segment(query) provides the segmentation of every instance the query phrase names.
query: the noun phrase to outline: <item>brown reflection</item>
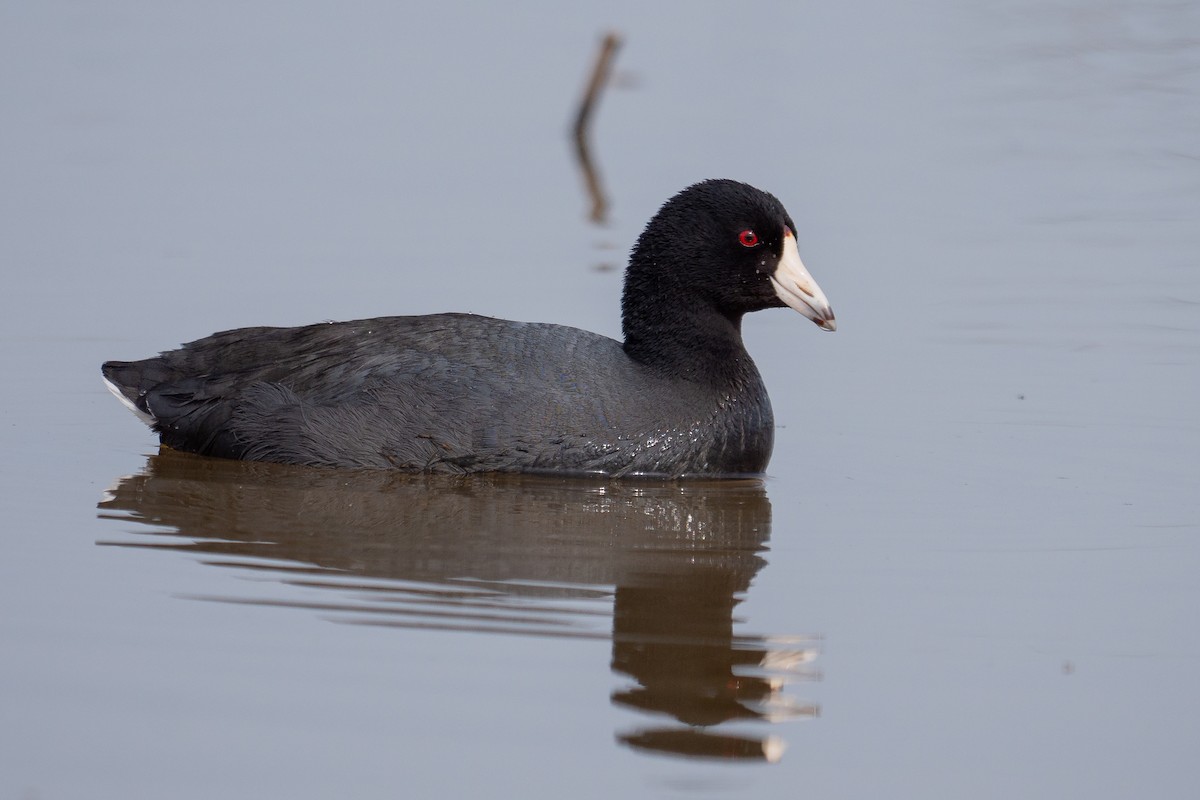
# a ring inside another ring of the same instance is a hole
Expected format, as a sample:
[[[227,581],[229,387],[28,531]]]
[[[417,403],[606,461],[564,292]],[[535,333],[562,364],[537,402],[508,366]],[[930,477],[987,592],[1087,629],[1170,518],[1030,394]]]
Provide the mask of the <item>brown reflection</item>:
[[[609,32],[602,39],[591,74],[578,108],[573,128],[576,157],[582,170],[591,206],[588,219],[602,225],[607,219],[608,202],[599,172],[591,155],[590,140],[590,125],[593,111],[609,79],[613,59],[620,44],[620,38],[615,32]]]
[[[810,640],[734,635],[734,609],[765,561],[761,554],[770,531],[770,504],[761,481],[642,482],[522,476],[415,476],[375,472],[329,471],[197,457],[163,449],[139,474],[122,479],[99,505],[103,517],[150,525],[136,540],[101,542],[116,546],[165,548],[200,553],[208,563],[267,572],[280,578],[278,597],[207,597],[216,601],[309,608],[348,623],[541,636],[612,637],[612,668],[633,681],[613,694],[615,704],[661,717],[656,725],[618,734],[618,740],[644,751],[708,757],[772,760],[783,750],[780,738],[763,734],[762,724],[815,714],[785,693],[786,684],[809,676],[803,669],[816,650]]]

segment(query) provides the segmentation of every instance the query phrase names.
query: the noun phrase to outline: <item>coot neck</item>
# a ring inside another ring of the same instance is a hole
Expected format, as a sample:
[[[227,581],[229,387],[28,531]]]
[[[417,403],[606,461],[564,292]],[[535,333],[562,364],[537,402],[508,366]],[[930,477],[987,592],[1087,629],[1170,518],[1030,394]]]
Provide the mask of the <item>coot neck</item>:
[[[757,372],[744,346],[740,328],[742,314],[725,315],[711,305],[694,298],[678,297],[651,300],[631,298],[627,290],[623,311],[624,350],[631,359],[678,379],[726,387],[743,385],[750,379],[757,376]]]
[[[698,224],[691,213],[685,215],[669,203],[652,219],[633,248],[625,275],[622,302],[622,321],[625,353],[633,360],[671,377],[730,391],[762,382],[742,343],[741,318],[750,308],[738,304],[735,290],[729,289],[726,268],[714,254],[716,245],[704,231],[714,226]]]

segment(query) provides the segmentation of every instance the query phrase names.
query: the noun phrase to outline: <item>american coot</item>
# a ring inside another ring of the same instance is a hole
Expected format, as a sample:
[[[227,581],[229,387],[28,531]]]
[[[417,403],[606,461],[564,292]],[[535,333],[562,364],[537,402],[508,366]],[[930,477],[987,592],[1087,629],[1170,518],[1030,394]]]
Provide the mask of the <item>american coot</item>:
[[[505,471],[665,476],[754,474],[764,471],[773,447],[773,417],[767,391],[741,340],[740,323],[745,312],[788,305],[830,332],[836,328],[832,309],[798,257],[794,223],[776,197],[735,180],[710,180],[689,187],[670,199],[649,222],[629,257],[622,303],[624,343],[567,326],[516,322],[466,314],[390,317],[289,328],[243,328],[215,334],[143,361],[104,363],[102,373],[113,394],[157,431],[163,444],[176,449],[214,456],[315,466],[455,473]]]

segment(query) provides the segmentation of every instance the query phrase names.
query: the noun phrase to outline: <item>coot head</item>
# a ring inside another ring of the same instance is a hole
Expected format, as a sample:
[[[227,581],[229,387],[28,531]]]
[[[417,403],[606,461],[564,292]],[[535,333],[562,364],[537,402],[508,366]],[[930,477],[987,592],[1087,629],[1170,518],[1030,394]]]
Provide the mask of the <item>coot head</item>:
[[[738,329],[743,314],[772,307],[791,307],[829,332],[836,329],[834,314],[824,294],[803,265],[796,244],[796,225],[775,196],[746,184],[730,180],[708,180],[689,187],[668,200],[647,225],[631,255],[622,303],[626,350],[636,357],[639,350],[656,349],[656,339],[680,323],[712,327],[721,319]]]

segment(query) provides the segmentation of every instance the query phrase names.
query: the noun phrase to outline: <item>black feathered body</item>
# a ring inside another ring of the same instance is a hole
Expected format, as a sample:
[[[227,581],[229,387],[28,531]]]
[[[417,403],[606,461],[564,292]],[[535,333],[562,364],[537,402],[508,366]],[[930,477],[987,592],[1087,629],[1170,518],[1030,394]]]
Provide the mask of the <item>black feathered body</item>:
[[[759,474],[768,464],[774,435],[771,405],[759,374],[744,347],[740,324],[745,313],[788,305],[832,331],[832,310],[798,258],[793,220],[774,196],[737,181],[713,180],[696,184],[671,197],[648,223],[631,253],[622,298],[623,343],[571,327],[515,322],[463,314],[383,318],[291,328],[245,328],[217,334],[143,361],[105,363],[102,373],[115,393],[153,426],[166,446],[207,455],[317,466],[456,473],[506,471],[669,476]]]
[[[565,326],[515,322],[465,314],[442,314],[416,317],[391,317],[290,328],[245,328],[216,334],[140,362],[106,362],[102,373],[140,411],[149,415],[165,446],[207,455],[317,466],[383,468],[419,472],[542,471],[673,476],[757,473],[765,469],[773,444],[773,419],[767,392],[736,331],[693,329],[695,336],[720,338],[722,351],[711,354],[712,369],[693,364],[689,376],[630,358],[616,340]]]

